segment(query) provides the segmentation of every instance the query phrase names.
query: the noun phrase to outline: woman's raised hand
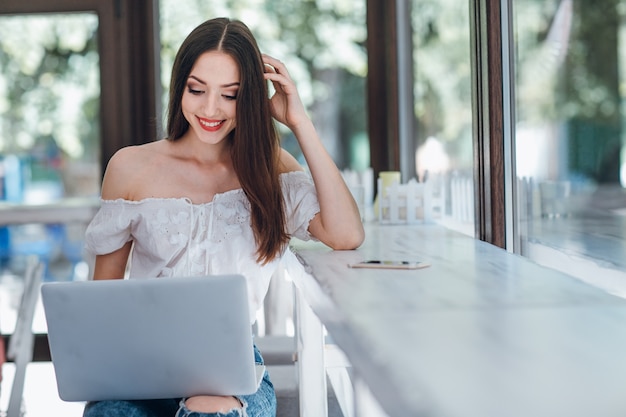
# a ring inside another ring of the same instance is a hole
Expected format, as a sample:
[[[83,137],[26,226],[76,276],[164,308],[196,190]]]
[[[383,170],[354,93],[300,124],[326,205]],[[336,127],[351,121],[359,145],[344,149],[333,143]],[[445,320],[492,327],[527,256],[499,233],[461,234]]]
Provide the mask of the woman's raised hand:
[[[267,55],[262,55],[265,66],[265,78],[271,81],[276,91],[270,100],[273,117],[291,129],[299,144],[314,182],[321,211],[310,221],[309,230],[312,235],[333,249],[353,249],[357,247],[363,242],[364,236],[363,226],[357,206],[339,171],[334,162],[324,147],[312,123],[305,110],[294,83],[290,77],[284,64],[278,60]]]
[[[278,121],[284,124],[292,130],[298,127],[304,121],[310,121],[298,93],[297,89],[284,64],[280,61],[268,55],[264,54],[262,56],[264,64],[265,74],[265,79],[271,81],[274,87],[275,91],[270,100],[273,117]]]

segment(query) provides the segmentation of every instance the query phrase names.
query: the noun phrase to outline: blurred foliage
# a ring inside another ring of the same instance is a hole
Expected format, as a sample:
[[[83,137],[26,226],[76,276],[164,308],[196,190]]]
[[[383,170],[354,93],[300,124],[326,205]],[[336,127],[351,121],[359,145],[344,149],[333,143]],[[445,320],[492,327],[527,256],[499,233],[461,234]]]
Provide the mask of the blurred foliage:
[[[22,154],[36,147],[50,148],[56,146],[61,153],[72,159],[97,161],[99,153],[99,127],[98,120],[100,85],[98,65],[97,36],[98,20],[95,14],[82,13],[78,14],[0,16],[0,152]]]
[[[515,1],[515,22],[516,60],[518,72],[518,100],[525,104],[519,111],[519,118],[525,121],[561,120],[578,117],[600,119],[619,117],[620,92],[618,87],[619,81],[619,35],[621,30],[619,10],[626,8],[626,3],[618,0],[609,0],[592,4],[581,0]]]
[[[622,98],[625,84],[623,74],[625,59],[623,49],[626,3],[622,0],[606,0],[594,3],[583,0],[520,0],[513,2],[514,17],[516,81],[515,89],[518,153],[536,153],[530,158],[541,162],[528,161],[517,166],[538,165],[528,173],[545,178],[573,178],[598,182],[618,182],[620,170],[620,148],[624,148]],[[544,167],[548,162],[552,167]]]
[[[192,28],[208,18],[223,16],[241,19],[252,29],[263,51],[285,62],[327,146],[341,167],[367,166],[369,162],[361,144],[367,137],[365,79],[367,73],[366,30],[366,1],[360,0],[160,0],[162,82],[166,96],[173,59],[179,45]],[[97,39],[98,18],[94,13],[51,15],[0,16],[0,153],[23,153],[37,147],[49,149],[53,143],[66,158],[97,162],[99,153],[99,81]],[[617,47],[624,36],[621,22],[626,15],[626,1],[611,0],[592,5],[580,0],[518,0],[513,3],[515,49],[516,117],[519,124],[536,125],[577,119],[606,124],[621,124],[621,98],[626,88],[619,71],[626,59]],[[455,0],[411,0],[411,23],[413,28],[414,88],[416,126],[415,139],[419,145],[432,136],[442,142],[460,168],[472,165],[472,125],[469,3]],[[297,154],[297,146],[286,130],[284,146]]]
[[[524,168],[524,173],[550,177],[566,175],[581,175],[602,182],[615,182],[619,171],[619,148],[626,149],[622,125],[622,97],[626,88],[622,69],[626,64],[626,56],[620,48],[626,36],[623,23],[626,16],[626,0],[611,0],[595,3],[584,0],[517,0],[512,2],[514,43],[513,58],[514,108],[518,147],[518,168]],[[430,136],[438,139],[452,158],[454,168],[472,167],[472,117],[469,3],[451,0],[412,0],[412,14],[415,91],[416,142],[422,145]],[[556,161],[551,168],[544,165]]]
[[[411,22],[413,30],[414,98],[416,122],[415,139],[418,145],[424,143],[430,137],[435,138],[443,144],[452,161],[454,170],[471,168],[473,163],[472,142],[472,117],[470,31],[469,6],[468,2],[451,0],[412,0]]]

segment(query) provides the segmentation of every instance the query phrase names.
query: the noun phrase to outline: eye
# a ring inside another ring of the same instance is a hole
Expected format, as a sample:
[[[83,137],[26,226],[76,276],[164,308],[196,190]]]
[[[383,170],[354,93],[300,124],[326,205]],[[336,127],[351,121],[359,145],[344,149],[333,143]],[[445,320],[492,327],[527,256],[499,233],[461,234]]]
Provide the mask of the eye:
[[[189,91],[189,93],[197,96],[205,92],[201,89],[199,90],[198,90],[195,84],[189,83],[187,85],[187,91]]]
[[[224,98],[228,100],[236,100],[237,96],[238,95],[223,95]]]
[[[187,88],[189,93],[195,95],[199,95],[203,93],[205,92],[202,90],[198,90],[191,87],[193,86],[188,85]]]

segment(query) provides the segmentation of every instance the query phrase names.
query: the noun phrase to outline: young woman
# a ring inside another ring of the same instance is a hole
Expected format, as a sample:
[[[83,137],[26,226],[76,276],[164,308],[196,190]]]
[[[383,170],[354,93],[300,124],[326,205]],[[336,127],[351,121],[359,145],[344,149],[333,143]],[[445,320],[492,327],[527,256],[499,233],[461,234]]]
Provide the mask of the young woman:
[[[166,139],[119,150],[109,161],[102,187],[102,206],[87,230],[86,250],[95,255],[94,279],[123,279],[132,252],[128,277],[155,277],[239,273],[247,279],[252,324],[257,310],[261,307],[272,275],[292,236],[304,239],[316,238],[334,249],[354,249],[363,242],[364,232],[357,207],[337,168],[323,146],[284,65],[276,59],[260,53],[254,37],[243,23],[219,17],[205,22],[192,31],[183,43],[175,59],[171,80]],[[103,401],[86,404],[84,416],[211,416],[274,416],[277,407],[273,388],[267,373],[258,391],[252,395],[237,397],[200,396],[181,399],[134,401]],[[279,138],[272,118],[293,130],[305,157],[311,175],[305,173],[293,157],[280,148]],[[275,93],[269,97],[268,81],[274,85]],[[262,362],[260,352],[255,348],[256,360]]]

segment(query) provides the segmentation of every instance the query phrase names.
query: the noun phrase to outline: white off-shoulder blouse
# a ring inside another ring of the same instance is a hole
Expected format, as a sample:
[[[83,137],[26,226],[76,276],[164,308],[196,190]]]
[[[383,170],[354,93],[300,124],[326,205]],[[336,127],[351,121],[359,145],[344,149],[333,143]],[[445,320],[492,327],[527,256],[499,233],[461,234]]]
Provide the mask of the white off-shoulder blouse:
[[[269,286],[270,279],[279,263],[278,258],[263,266],[256,262],[256,245],[250,222],[250,203],[241,188],[215,195],[211,202],[196,205],[186,198],[149,198],[139,201],[131,201],[122,199],[101,201],[101,207],[87,228],[85,239],[86,258],[94,259],[95,255],[112,253],[131,240],[133,245],[128,278],[175,277],[241,273],[247,279],[251,324],[255,319],[257,310],[261,307]],[[319,211],[319,205],[312,178],[305,172],[295,171],[281,174],[280,178],[286,209],[286,226],[288,235],[304,240],[312,239],[308,231],[309,222]]]

